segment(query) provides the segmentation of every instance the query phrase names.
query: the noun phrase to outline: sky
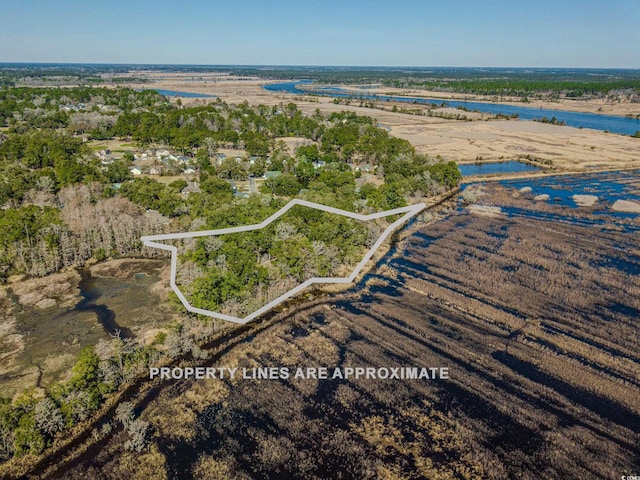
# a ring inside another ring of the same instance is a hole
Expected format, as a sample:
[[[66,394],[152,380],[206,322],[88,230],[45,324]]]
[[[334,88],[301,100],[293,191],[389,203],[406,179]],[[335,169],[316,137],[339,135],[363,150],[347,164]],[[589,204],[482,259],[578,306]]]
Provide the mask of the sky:
[[[185,0],[179,1],[157,0],[0,0],[0,62],[111,63],[245,65],[344,65],[385,66],[546,67],[640,68],[640,0],[398,0],[392,1],[364,0]]]

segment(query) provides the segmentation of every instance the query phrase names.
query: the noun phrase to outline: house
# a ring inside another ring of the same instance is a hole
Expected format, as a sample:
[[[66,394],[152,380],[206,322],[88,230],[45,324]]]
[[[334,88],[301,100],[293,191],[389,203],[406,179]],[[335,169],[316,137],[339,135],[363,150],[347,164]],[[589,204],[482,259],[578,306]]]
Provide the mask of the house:
[[[227,157],[226,155],[222,153],[219,153],[215,156],[217,157],[213,159],[213,164],[217,166],[221,165],[221,164]]]
[[[132,175],[137,176],[142,174],[142,171],[137,167],[133,167],[130,171]]]
[[[191,167],[187,167],[183,172],[183,173],[189,175],[197,173],[195,169]]]
[[[181,194],[185,194],[186,195],[190,193],[198,193],[202,190],[200,190],[198,182],[190,182],[181,190]]]
[[[153,167],[149,170],[149,174],[152,175],[159,175],[161,171],[154,167]]]

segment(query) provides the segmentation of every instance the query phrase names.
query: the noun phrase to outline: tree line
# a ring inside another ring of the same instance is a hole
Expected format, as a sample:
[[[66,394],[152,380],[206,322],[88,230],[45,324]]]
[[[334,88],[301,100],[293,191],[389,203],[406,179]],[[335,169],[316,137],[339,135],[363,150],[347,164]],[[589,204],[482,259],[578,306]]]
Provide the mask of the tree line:
[[[579,98],[584,97],[595,97],[599,98],[622,93],[640,94],[640,79],[636,77],[617,79],[605,78],[598,80],[575,80],[544,78],[490,78],[478,79],[474,78],[458,79],[408,78],[396,78],[383,81],[385,85],[401,88],[423,88],[428,90],[485,95],[502,95],[523,97],[536,96],[542,98],[550,96],[555,97]]]

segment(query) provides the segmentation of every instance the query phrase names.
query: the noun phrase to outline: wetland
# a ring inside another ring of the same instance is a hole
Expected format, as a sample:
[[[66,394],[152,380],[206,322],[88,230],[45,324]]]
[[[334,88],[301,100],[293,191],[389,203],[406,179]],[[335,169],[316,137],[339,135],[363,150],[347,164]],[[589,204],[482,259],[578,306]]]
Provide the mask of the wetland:
[[[610,478],[611,472],[638,471],[640,412],[638,404],[640,365],[638,350],[640,303],[638,215],[619,218],[601,204],[587,205],[535,201],[537,190],[554,181],[563,188],[586,189],[610,205],[615,183],[629,193],[637,188],[637,177],[623,172],[526,180],[531,190],[521,191],[523,179],[470,185],[477,196],[476,209],[462,202],[442,207],[429,224],[414,222],[390,252],[353,289],[301,303],[242,331],[229,344],[209,347],[210,358],[193,364],[247,368],[281,365],[288,367],[427,364],[450,367],[450,380],[434,382],[313,380],[187,380],[155,382],[152,392],[131,398],[141,416],[155,431],[150,452],[137,457],[123,449],[124,433],[117,430],[100,442],[100,448],[76,456],[72,465],[51,478],[119,477],[162,465],[168,477],[180,475],[198,479],[205,471],[217,471],[236,478],[327,478],[340,470],[343,478],[371,478],[390,475],[412,478],[564,478],[571,477]]]
[[[3,320],[0,340],[6,346],[0,378],[5,394],[15,394],[29,387],[44,388],[64,377],[75,363],[78,353],[85,345],[92,345],[107,340],[119,330],[122,337],[134,337],[152,340],[155,333],[177,315],[166,303],[168,288],[165,283],[168,267],[165,261],[125,259],[108,261],[89,267],[39,279],[21,279],[4,286],[0,298]]]

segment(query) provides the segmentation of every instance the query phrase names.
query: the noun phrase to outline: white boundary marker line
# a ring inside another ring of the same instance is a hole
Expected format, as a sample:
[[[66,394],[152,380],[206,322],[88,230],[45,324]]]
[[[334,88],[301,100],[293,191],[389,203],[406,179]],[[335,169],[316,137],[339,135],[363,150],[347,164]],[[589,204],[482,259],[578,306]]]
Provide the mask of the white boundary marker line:
[[[424,203],[366,215],[355,213],[299,199],[294,199],[261,223],[237,227],[231,227],[220,229],[160,235],[144,236],[140,238],[145,246],[171,251],[171,269],[170,286],[188,311],[240,324],[245,324],[273,308],[312,284],[319,283],[330,283],[345,284],[353,282],[362,269],[390,234],[401,225],[427,207]],[[295,205],[299,205],[344,216],[358,220],[366,221],[404,213],[404,215],[388,226],[348,277],[313,277],[287,292],[245,317],[241,318],[195,307],[191,305],[176,284],[177,260],[177,247],[161,243],[157,243],[158,241],[221,235],[231,233],[236,233],[261,229],[268,225],[283,215]]]

